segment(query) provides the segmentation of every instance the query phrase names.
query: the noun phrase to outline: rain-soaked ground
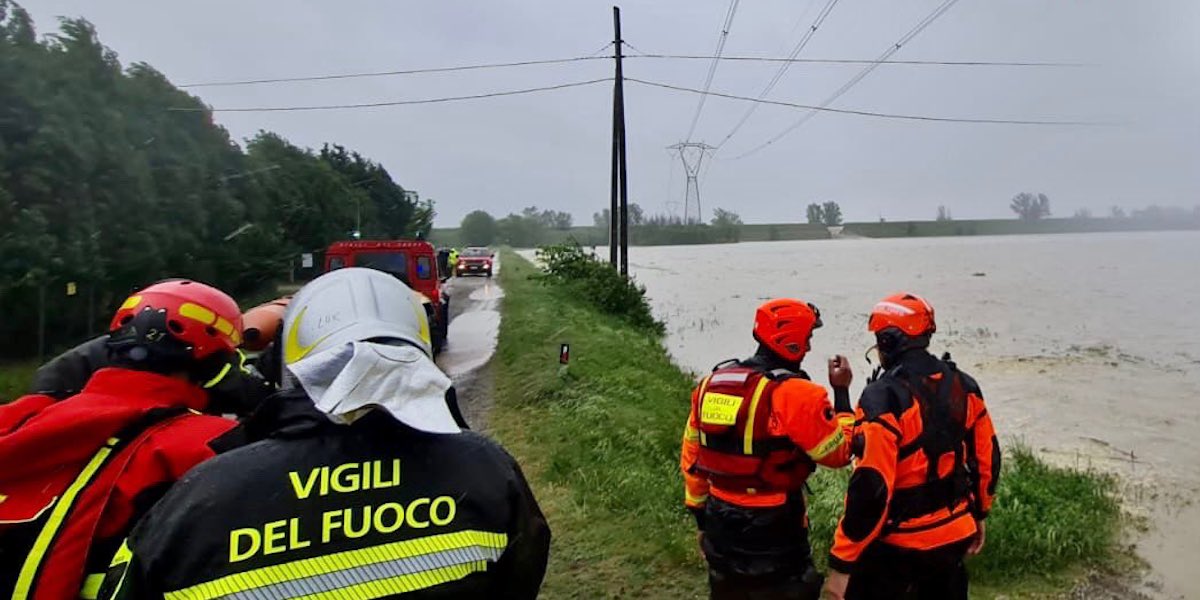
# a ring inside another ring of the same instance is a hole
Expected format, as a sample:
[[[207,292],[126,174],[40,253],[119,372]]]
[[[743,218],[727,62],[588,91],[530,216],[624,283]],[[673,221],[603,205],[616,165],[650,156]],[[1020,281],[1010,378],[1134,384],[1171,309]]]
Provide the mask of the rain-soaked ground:
[[[454,381],[463,415],[473,430],[486,429],[488,412],[492,404],[491,375],[486,366],[496,348],[500,319],[499,307],[503,292],[496,278],[474,277],[456,277],[448,281],[445,288],[450,298],[451,319],[446,347],[437,359],[437,363]],[[498,273],[498,262],[494,270]]]
[[[939,327],[932,347],[938,352],[949,350],[961,367],[978,378],[1003,439],[1021,440],[1062,464],[1103,469],[1121,475],[1130,510],[1150,517],[1151,530],[1136,545],[1152,568],[1148,583],[1152,596],[1200,599],[1200,506],[1194,500],[1200,488],[1200,342],[1200,232],[904,239],[859,239],[631,248],[631,273],[646,286],[657,316],[668,322],[667,346],[679,365],[700,373],[721,360],[753,351],[750,328],[755,305],[770,297],[790,296],[812,301],[821,308],[825,327],[817,332],[808,364],[816,380],[824,380],[823,359],[834,352],[850,355],[856,372],[854,391],[860,390],[869,371],[862,354],[872,342],[865,329],[867,311],[883,295],[901,290],[923,294],[936,308]]]

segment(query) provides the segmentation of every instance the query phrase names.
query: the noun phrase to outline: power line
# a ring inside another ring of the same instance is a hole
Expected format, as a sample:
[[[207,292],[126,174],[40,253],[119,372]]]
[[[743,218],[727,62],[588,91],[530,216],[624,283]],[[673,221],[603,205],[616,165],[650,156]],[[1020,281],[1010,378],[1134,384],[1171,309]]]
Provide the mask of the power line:
[[[180,88],[220,87],[296,82],[319,81],[421,74],[452,72],[540,65],[563,64],[597,60],[606,60],[610,57],[598,56],[598,54],[613,44],[611,42],[592,55],[566,58],[523,61],[503,63],[495,63],[385,71],[344,73],[294,77],[205,82],[176,85]]]
[[[820,104],[820,108],[826,108],[860,82],[884,61],[889,59],[905,45],[923,31],[952,7],[959,0],[946,0],[886,50],[874,61],[853,77]],[[746,152],[734,157],[734,161],[745,158],[758,152],[786,136],[812,118],[819,111],[811,110],[794,123],[764,143]]]
[[[704,84],[705,93],[710,88],[728,37],[740,0],[731,0],[718,39],[713,59],[707,73]],[[693,135],[704,107],[707,98],[706,94],[702,94],[691,122],[685,141],[691,141]]]
[[[374,108],[408,105],[433,104],[527,94],[586,86],[612,81],[612,77],[554,85],[522,89],[469,95],[422,99],[349,104],[300,106],[266,107],[210,108],[199,108],[183,107],[166,109],[175,112],[275,112],[332,110]]]
[[[1000,124],[1042,126],[1094,126],[1107,125],[1104,123],[1079,121],[1031,120],[942,117],[881,112],[808,105],[743,96],[711,91],[707,94],[716,97],[805,110],[890,119],[979,124]],[[659,88],[690,93],[702,93],[701,90],[658,82],[626,77],[626,81]]]
[[[665,54],[642,54],[635,56],[629,56],[625,58],[673,59],[684,60],[710,60],[748,62],[787,63],[830,64],[865,64],[927,66],[962,66],[967,67],[976,66],[999,67],[1088,67],[1086,63],[1054,62],[983,61],[900,60],[842,59],[773,57],[745,56],[725,56]]]
[[[759,100],[766,98],[783,77],[798,56],[804,49],[836,5],[839,0],[828,0],[807,31],[792,49],[788,56],[788,60],[782,63],[772,78],[758,95]],[[741,129],[757,109],[758,103],[749,106],[746,111],[732,129],[722,139],[716,146],[721,147]]]

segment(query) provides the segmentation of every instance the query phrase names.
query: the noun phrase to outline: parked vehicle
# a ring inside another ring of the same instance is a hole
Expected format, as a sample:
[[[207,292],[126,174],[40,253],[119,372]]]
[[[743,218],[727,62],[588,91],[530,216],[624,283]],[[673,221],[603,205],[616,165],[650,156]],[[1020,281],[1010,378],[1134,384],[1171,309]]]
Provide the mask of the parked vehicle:
[[[376,269],[395,276],[409,286],[420,298],[429,320],[433,347],[436,355],[444,347],[448,331],[449,313],[449,297],[442,288],[434,247],[429,242],[417,240],[393,240],[389,241],[344,241],[332,243],[325,255],[324,272],[346,267],[362,267]]]

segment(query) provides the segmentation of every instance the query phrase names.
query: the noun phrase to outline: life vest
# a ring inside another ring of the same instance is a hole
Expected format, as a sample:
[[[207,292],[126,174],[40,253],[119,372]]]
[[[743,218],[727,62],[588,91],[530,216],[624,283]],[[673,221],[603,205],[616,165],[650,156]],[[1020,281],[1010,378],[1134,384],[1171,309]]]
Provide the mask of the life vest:
[[[970,499],[970,481],[965,458],[966,423],[968,408],[968,396],[962,378],[953,362],[944,360],[939,363],[939,377],[914,375],[899,367],[890,373],[895,393],[912,398],[920,410],[922,429],[916,438],[898,449],[897,463],[901,464],[920,450],[927,460],[924,482],[916,486],[896,489],[889,505],[888,528],[893,530],[906,521],[944,509],[953,509]],[[940,476],[939,465],[946,454],[953,454],[953,469],[945,476]]]
[[[694,470],[707,475],[713,486],[729,491],[750,493],[765,492],[790,492],[800,489],[815,468],[815,463],[787,437],[773,435],[770,431],[773,393],[787,378],[807,376],[782,370],[766,371],[733,363],[722,363],[702,382],[693,407],[699,426],[699,450]]]

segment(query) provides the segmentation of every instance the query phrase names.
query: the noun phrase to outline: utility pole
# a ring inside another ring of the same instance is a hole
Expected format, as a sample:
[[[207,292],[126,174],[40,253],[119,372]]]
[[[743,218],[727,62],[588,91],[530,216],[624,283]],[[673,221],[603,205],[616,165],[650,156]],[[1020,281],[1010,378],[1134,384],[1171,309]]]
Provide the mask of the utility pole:
[[[619,265],[619,272],[624,276],[628,276],[628,243],[629,239],[628,218],[628,195],[623,84],[623,43],[620,26],[620,9],[614,5],[613,10],[614,34],[614,55],[615,67],[613,105],[613,131],[610,202],[610,260],[615,266]]]
[[[700,193],[698,177],[703,159],[705,155],[716,148],[701,142],[680,142],[667,148],[677,152],[683,165],[687,181],[685,194],[684,213],[683,220],[684,224],[703,223],[703,215],[700,200]],[[690,207],[695,204],[696,215],[693,221]]]

